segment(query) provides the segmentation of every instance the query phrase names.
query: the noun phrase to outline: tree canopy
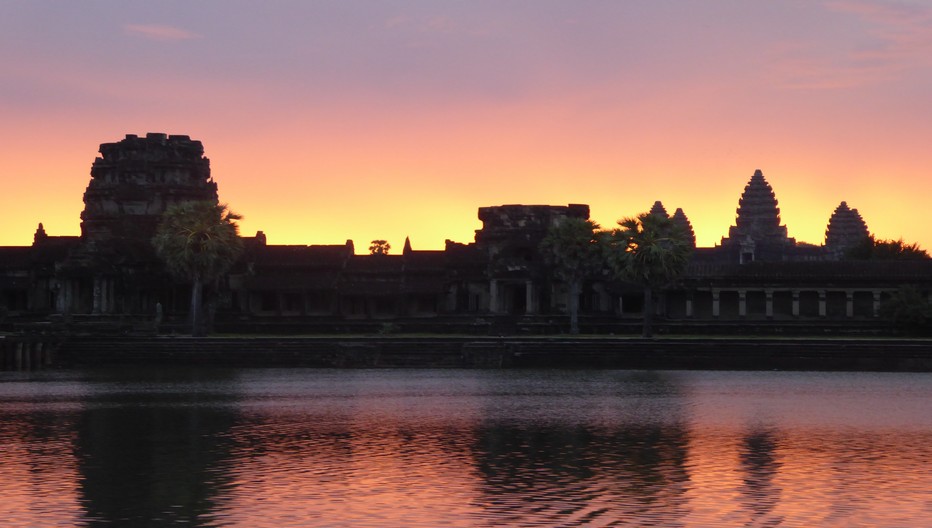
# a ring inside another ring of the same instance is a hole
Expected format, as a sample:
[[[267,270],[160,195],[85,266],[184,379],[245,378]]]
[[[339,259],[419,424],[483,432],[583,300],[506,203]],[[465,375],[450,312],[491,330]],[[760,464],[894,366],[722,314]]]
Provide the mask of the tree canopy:
[[[660,287],[665,285],[683,273],[692,251],[688,235],[684,230],[670,219],[644,212],[636,217],[628,217],[617,221],[620,227],[612,232],[608,262],[619,279],[638,284]]]
[[[371,255],[387,255],[391,249],[391,245],[385,240],[372,240],[369,247],[369,251]]]
[[[566,282],[568,291],[567,307],[570,318],[570,332],[576,335],[579,331],[578,316],[579,296],[583,281],[589,276],[601,270],[603,266],[603,256],[599,238],[599,225],[590,220],[570,217],[563,219],[551,226],[540,245],[542,255],[557,277]]]
[[[897,240],[887,240],[877,239],[872,233],[860,243],[852,247],[846,254],[846,258],[853,260],[920,260],[930,258],[929,254],[916,243],[906,243],[902,238]]]
[[[879,315],[892,322],[899,331],[910,334],[928,334],[932,332],[932,306],[926,296],[921,293],[919,289],[912,285],[904,285],[897,291],[892,293],[881,303]]]
[[[618,279],[640,285],[644,288],[644,337],[652,336],[653,298],[655,290],[666,286],[684,272],[692,252],[692,247],[688,233],[670,218],[643,212],[636,217],[627,217],[618,221],[619,228],[613,231],[607,247],[607,257],[608,263]]]
[[[216,280],[230,269],[242,251],[243,247],[236,222],[241,216],[229,210],[226,205],[207,201],[173,203],[165,210],[152,242],[157,254],[174,276],[192,282],[191,316],[192,334],[201,335],[201,299],[204,284]]]

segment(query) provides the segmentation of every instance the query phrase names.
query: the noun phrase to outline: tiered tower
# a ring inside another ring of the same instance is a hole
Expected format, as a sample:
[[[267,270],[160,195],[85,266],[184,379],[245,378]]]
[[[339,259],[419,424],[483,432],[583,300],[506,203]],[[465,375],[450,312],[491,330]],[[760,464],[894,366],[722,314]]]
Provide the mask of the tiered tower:
[[[722,239],[722,247],[737,248],[740,263],[744,263],[756,260],[784,260],[786,248],[795,246],[795,240],[788,237],[786,226],[780,225],[780,212],[774,191],[764,177],[762,171],[758,169],[747,184],[739,201],[737,212],[736,225],[729,227],[729,236]]]
[[[669,218],[669,215],[666,210],[661,201],[657,200],[659,201],[655,201],[649,212],[650,214],[655,216],[659,216],[663,218]]]
[[[677,208],[672,218],[673,223],[679,227],[687,234],[693,248],[696,248],[696,236],[690,221],[685,214],[682,208]]]
[[[132,239],[148,241],[154,235],[159,219],[169,204],[186,201],[218,201],[217,184],[211,179],[209,162],[200,141],[194,141],[185,135],[168,135],[160,133],[149,133],[143,138],[129,134],[121,142],[100,144],[100,156],[94,162],[91,169],[91,180],[84,195],[85,210],[81,213],[82,240],[92,247],[115,239]]]
[[[825,236],[825,247],[832,258],[839,259],[843,257],[846,251],[864,241],[869,235],[868,227],[857,210],[849,208],[846,202],[842,201],[830,217]]]

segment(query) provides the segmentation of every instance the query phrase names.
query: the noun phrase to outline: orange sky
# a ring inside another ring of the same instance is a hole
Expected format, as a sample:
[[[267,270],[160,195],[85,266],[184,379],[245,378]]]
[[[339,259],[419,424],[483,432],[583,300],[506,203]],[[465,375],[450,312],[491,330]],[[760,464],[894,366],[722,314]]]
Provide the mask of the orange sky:
[[[932,104],[932,6],[921,2],[841,1],[764,5],[736,3],[592,2],[580,5],[546,0],[498,5],[392,1],[365,6],[343,3],[168,2],[155,6],[100,2],[88,5],[0,2],[0,182],[0,245],[28,245],[39,221],[51,235],[77,235],[84,188],[99,144],[146,132],[184,133],[204,143],[222,199],[246,217],[240,224],[246,236],[263,229],[272,244],[331,244],[353,239],[359,252],[374,238],[386,239],[399,251],[407,235],[416,249],[441,249],[445,238],[468,243],[479,226],[477,207],[504,204],[590,204],[593,218],[608,228],[620,217],[643,212],[658,198],[670,211],[683,206],[702,246],[717,243],[733,222],[740,192],[756,168],[761,168],[775,190],[789,234],[801,241],[821,244],[828,217],[842,199],[860,211],[871,231],[881,238],[902,238],[932,249],[932,224],[927,202],[932,193]]]

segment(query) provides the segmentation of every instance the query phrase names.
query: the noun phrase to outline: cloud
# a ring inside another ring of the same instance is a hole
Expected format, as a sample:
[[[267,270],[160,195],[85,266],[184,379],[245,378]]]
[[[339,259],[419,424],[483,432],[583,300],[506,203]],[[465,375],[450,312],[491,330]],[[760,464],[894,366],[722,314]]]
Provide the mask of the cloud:
[[[153,40],[170,41],[175,41],[188,40],[202,38],[202,36],[198,34],[179,28],[169,26],[157,25],[131,24],[124,25],[124,31],[129,35],[141,37]]]
[[[932,9],[927,6],[913,5],[897,2],[869,2],[858,0],[845,0],[834,2],[828,5],[834,10],[853,14],[859,17],[867,27],[866,32],[877,41],[876,49],[859,54],[857,58],[866,60],[877,59],[897,60],[908,59],[917,60],[927,64],[932,62]]]
[[[777,50],[774,71],[782,86],[790,88],[817,89],[838,89],[898,80],[908,71],[932,67],[932,8],[900,2],[853,0],[838,0],[826,4],[830,11],[856,17],[860,31],[840,49],[816,43],[795,43]]]

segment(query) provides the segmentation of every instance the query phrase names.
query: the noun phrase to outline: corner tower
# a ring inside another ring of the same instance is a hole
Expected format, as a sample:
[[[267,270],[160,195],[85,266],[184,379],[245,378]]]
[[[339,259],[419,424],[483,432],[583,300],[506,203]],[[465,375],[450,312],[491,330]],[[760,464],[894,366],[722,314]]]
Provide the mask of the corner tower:
[[[829,220],[825,236],[825,247],[832,259],[841,259],[848,250],[862,242],[869,236],[868,228],[865,222],[857,210],[849,208],[846,202],[842,201],[834,211]]]
[[[149,133],[144,138],[129,134],[120,142],[100,144],[100,157],[96,158],[91,169],[91,180],[84,195],[85,208],[81,215],[82,240],[93,246],[115,239],[151,239],[161,216],[169,204],[186,201],[218,201],[217,184],[211,179],[209,161],[205,156],[202,143],[191,139],[185,135],[168,135],[160,133]]]
[[[688,218],[685,214],[682,208],[677,208],[671,218],[674,224],[678,226],[686,235],[692,247],[696,248],[696,238],[694,230]]]

